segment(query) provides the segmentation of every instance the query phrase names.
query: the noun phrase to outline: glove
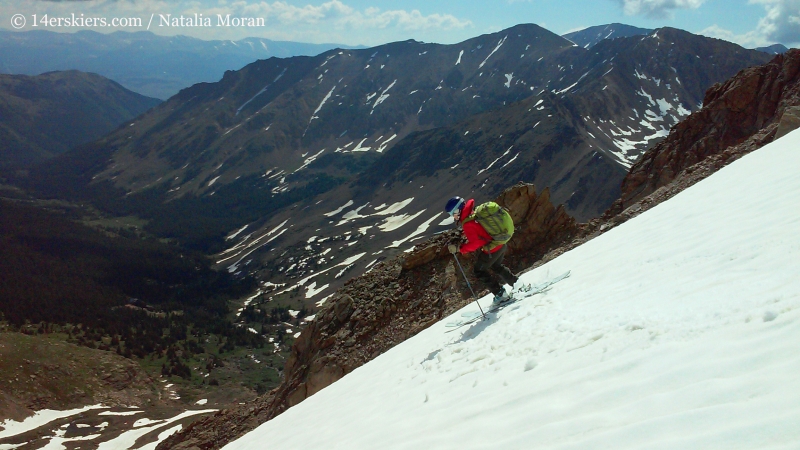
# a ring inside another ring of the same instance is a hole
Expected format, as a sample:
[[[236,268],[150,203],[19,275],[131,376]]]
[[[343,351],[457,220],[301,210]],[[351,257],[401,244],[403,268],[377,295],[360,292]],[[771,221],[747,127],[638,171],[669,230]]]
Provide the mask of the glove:
[[[449,252],[453,254],[456,254],[458,251],[458,247],[454,244],[449,244],[448,247]]]

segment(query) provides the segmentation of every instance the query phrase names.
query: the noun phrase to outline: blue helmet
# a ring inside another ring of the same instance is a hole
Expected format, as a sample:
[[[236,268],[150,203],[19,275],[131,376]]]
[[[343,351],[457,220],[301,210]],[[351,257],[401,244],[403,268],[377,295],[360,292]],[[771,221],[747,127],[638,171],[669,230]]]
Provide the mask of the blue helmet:
[[[458,212],[462,211],[465,204],[465,200],[461,197],[455,196],[448,201],[445,207],[445,211],[452,216],[458,211]]]

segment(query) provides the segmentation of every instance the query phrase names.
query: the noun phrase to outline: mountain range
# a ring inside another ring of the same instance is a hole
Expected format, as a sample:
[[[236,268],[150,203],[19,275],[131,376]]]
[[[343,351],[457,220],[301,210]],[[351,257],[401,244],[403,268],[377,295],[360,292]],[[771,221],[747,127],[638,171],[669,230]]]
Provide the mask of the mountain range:
[[[43,30],[19,32],[0,30],[0,73],[35,75],[52,71],[77,70],[96,73],[111,79],[140,94],[165,100],[182,89],[197,83],[218,81],[227,70],[236,70],[255,60],[273,57],[284,58],[301,55],[315,55],[334,48],[348,48],[338,44],[312,44],[256,38],[248,38],[236,41],[226,40],[203,40],[186,36],[160,36],[147,31],[135,32],[119,31],[107,34],[86,30],[70,33],[59,33]]]
[[[152,232],[212,254],[219,268],[256,276],[263,283],[262,295],[276,285],[285,285],[273,294],[296,309],[324,299],[349,278],[450,226],[440,208],[452,194],[492,199],[512,183],[524,181],[549,190],[550,199],[580,221],[601,215],[619,196],[619,186],[628,169],[649,146],[668,135],[670,128],[701,106],[706,88],[748,66],[766,63],[770,55],[668,27],[648,35],[605,40],[587,50],[536,25],[522,25],[452,45],[399,42],[364,50],[334,50],[312,57],[261,60],[226,75],[217,83],[198,83],[103,138],[73,152],[32,174],[29,181],[45,192],[87,199],[117,214],[143,216]]]
[[[129,91],[117,83],[97,75],[74,71],[52,72],[36,76],[16,75],[0,75],[0,169],[28,166],[64,152],[78,145],[87,143],[106,135],[123,122],[138,116],[159,103],[158,99],[151,98]]]

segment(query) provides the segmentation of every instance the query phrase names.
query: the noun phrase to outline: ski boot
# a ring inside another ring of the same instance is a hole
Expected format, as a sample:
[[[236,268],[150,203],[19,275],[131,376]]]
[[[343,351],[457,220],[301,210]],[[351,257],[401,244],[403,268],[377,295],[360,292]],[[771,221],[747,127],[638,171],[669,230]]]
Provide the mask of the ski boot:
[[[510,301],[514,299],[507,293],[505,289],[503,289],[502,292],[498,293],[495,294],[492,304],[492,307],[501,305]]]

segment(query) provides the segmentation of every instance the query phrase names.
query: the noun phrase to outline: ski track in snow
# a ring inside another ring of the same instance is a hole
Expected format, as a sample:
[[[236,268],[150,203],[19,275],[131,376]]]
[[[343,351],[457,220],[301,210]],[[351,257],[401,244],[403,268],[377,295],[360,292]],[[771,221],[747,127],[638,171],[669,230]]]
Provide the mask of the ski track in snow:
[[[520,301],[484,320],[447,334],[444,323],[476,308],[474,303],[424,330],[224,448],[228,450],[260,449],[266,441],[277,448],[386,449],[431,448],[541,448],[564,449],[612,448],[616,450],[651,449],[788,449],[800,446],[800,353],[796,352],[800,334],[800,211],[797,207],[800,184],[795,168],[800,167],[800,129],[740,159],[666,202],[520,277],[524,283],[538,283],[571,269],[572,275],[546,292]],[[488,307],[489,295],[480,300]],[[314,433],[301,432],[313,426]]]

